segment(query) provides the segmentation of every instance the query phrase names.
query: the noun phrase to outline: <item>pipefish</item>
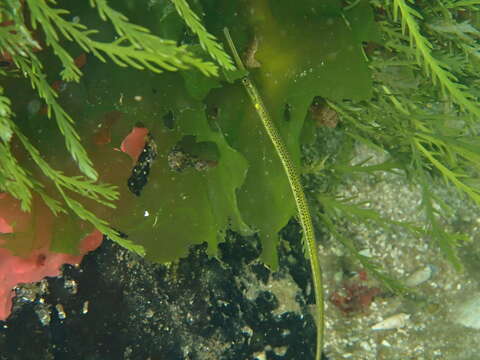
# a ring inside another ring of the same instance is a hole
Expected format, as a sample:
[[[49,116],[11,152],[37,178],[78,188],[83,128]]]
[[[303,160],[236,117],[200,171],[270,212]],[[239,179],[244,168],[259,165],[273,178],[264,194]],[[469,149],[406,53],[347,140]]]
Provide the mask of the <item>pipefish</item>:
[[[316,315],[315,319],[317,328],[316,347],[316,352],[315,359],[320,360],[323,346],[324,330],[324,301],[322,279],[322,272],[318,256],[315,235],[311,215],[300,178],[284,142],[270,116],[257,88],[248,76],[244,76],[241,81],[260,119],[267,134],[273,145],[280,160],[289,182],[290,187],[294,197],[300,222],[303,232],[305,244],[309,255],[316,303]],[[245,67],[236,49],[228,29],[224,27],[224,33],[232,53],[237,66],[239,70],[246,71]]]

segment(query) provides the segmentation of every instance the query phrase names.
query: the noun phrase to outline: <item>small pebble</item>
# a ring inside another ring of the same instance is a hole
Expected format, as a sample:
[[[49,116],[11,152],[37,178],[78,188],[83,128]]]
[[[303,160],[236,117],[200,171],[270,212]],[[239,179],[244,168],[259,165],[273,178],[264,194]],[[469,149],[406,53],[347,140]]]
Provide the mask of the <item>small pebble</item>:
[[[426,265],[426,266],[420,269],[419,269],[413,273],[406,279],[405,284],[410,287],[418,286],[419,285],[429,280],[435,272],[436,271],[434,266],[432,265]]]
[[[407,321],[410,317],[410,314],[400,313],[389,317],[371,327],[372,330],[387,330],[398,329],[403,327],[406,325]]]

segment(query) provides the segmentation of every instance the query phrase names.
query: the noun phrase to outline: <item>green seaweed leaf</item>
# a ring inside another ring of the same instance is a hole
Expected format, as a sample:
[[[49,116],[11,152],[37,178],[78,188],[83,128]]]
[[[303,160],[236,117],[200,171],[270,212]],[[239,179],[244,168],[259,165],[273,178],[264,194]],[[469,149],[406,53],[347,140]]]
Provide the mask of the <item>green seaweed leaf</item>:
[[[367,28],[373,24],[371,9],[363,6],[351,14],[365,21],[352,21],[354,28],[350,28],[342,17],[315,17],[316,21],[305,23],[305,16],[316,16],[315,9],[299,7],[293,12],[286,3],[270,8],[263,2],[257,2],[252,12],[256,17],[251,21],[266,20],[258,23],[255,37],[259,38],[257,51],[254,55],[261,67],[250,72],[260,90],[274,122],[285,140],[288,149],[297,167],[300,162],[300,142],[305,116],[314,97],[364,99],[370,96],[371,82],[369,70],[361,51],[361,42],[370,32],[358,32],[357,24]],[[277,253],[278,233],[296,213],[288,182],[277,156],[243,90],[234,85],[212,92],[208,98],[208,106],[220,108],[219,116],[215,120],[231,145],[246,157],[250,166],[244,184],[238,192],[240,209],[247,223],[258,231],[262,242],[262,260],[273,268],[277,267]],[[229,26],[237,43],[243,44],[242,33],[234,26]],[[225,26],[234,21],[226,15],[222,18]],[[216,4],[218,12],[228,14],[227,10],[222,11],[223,5]],[[324,38],[311,37],[311,34],[325,34]],[[213,28],[219,19],[211,19]]]

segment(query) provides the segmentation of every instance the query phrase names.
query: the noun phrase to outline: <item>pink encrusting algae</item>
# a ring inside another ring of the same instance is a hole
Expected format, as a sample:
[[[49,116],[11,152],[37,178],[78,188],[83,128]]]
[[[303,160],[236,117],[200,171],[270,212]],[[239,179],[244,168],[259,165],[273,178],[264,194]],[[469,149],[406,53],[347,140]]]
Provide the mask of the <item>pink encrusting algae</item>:
[[[4,321],[10,316],[12,309],[12,300],[15,294],[14,289],[18,284],[36,282],[48,276],[52,277],[60,275],[62,264],[79,264],[85,254],[98,248],[102,242],[103,236],[98,230],[94,230],[81,241],[77,255],[53,252],[50,250],[53,236],[56,218],[40,197],[36,195],[33,196],[32,205],[32,212],[25,212],[21,210],[21,202],[8,194],[0,192],[0,321]],[[135,163],[143,150],[147,141],[148,129],[141,127],[134,127],[121,143],[120,150],[128,154]],[[94,134],[97,145],[105,145],[111,141],[109,132],[121,117],[121,113],[115,111],[107,113],[103,137],[98,138],[98,131]],[[125,172],[131,172],[131,167],[126,167]]]
[[[79,264],[86,253],[95,249],[101,244],[103,236],[97,229],[83,239],[79,248],[79,255],[56,253],[49,250],[51,241],[51,229],[44,229],[42,231],[50,236],[41,246],[31,251],[28,256],[24,257],[14,255],[9,249],[4,248],[0,248],[0,321],[7,319],[11,313],[12,303],[12,299],[14,296],[13,288],[19,284],[39,281],[45,277],[50,276],[58,276],[61,272],[61,266],[64,264]],[[14,222],[9,222],[5,219],[6,215],[0,211],[0,235],[5,236],[9,234],[15,234],[14,230],[16,226]],[[2,202],[17,202],[19,201],[5,194],[1,194]],[[5,245],[0,238],[0,245]],[[5,209],[4,205],[0,210]]]
[[[149,131],[147,128],[141,127],[134,127],[132,131],[128,134],[121,144],[121,151],[125,152],[125,153],[129,154],[133,161],[133,163],[136,163],[146,144],[147,138]]]

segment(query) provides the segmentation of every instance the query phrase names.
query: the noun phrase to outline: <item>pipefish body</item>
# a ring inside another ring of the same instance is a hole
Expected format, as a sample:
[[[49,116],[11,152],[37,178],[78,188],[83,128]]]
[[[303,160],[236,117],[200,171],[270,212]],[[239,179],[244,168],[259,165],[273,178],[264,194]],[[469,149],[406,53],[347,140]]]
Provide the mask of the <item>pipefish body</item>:
[[[283,140],[278,130],[272,120],[256,87],[252,81],[248,76],[244,76],[241,81],[262,123],[264,128],[274,147],[286,174],[293,194],[297,209],[299,218],[303,232],[306,246],[310,259],[311,271],[315,295],[316,307],[316,322],[317,330],[315,359],[320,360],[323,346],[324,324],[324,301],[322,281],[322,273],[317,251],[317,247],[312,220],[305,194],[302,187],[300,178]],[[224,33],[237,65],[240,70],[246,70],[240,57],[234,45],[233,41],[227,28],[224,28]]]

